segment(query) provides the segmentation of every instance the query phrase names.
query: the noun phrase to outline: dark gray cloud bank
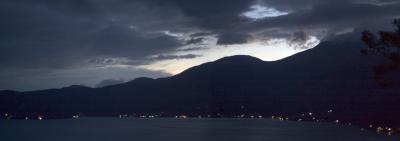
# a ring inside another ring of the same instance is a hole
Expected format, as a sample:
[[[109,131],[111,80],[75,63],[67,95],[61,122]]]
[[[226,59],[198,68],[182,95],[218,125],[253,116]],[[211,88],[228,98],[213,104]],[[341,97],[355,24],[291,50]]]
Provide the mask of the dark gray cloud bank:
[[[228,0],[85,0],[1,0],[0,5],[0,89],[29,90],[64,86],[74,84],[81,84],[93,86],[103,80],[119,80],[123,78],[127,80],[137,77],[144,76],[158,77],[168,75],[161,72],[155,72],[135,68],[136,65],[145,64],[164,59],[188,59],[200,56],[195,54],[177,55],[162,55],[176,50],[185,45],[203,43],[206,36],[214,36],[218,38],[217,45],[244,44],[258,39],[279,38],[287,38],[294,42],[303,42],[311,35],[322,39],[328,35],[334,35],[354,29],[390,29],[389,20],[400,15],[400,3],[396,0]],[[262,18],[256,20],[243,16],[244,12],[251,10],[253,5],[260,5],[289,13],[281,16]],[[192,35],[183,40],[179,36],[170,33],[187,33]]]

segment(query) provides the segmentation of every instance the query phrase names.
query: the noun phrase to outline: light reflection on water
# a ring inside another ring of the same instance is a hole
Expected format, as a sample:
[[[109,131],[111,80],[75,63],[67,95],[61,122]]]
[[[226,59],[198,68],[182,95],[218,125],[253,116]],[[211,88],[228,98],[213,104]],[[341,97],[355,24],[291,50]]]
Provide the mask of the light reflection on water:
[[[115,118],[79,118],[81,119],[49,120],[36,121],[30,120],[26,121],[22,120],[0,120],[0,140],[9,141],[137,141],[158,141],[162,140],[171,141],[265,141],[392,141],[396,141],[400,139],[398,136],[391,136],[379,135],[373,132],[367,131],[362,131],[356,127],[323,123],[292,122],[286,121],[279,121],[267,119],[175,119],[171,118],[159,119],[152,119],[130,118],[123,119]]]

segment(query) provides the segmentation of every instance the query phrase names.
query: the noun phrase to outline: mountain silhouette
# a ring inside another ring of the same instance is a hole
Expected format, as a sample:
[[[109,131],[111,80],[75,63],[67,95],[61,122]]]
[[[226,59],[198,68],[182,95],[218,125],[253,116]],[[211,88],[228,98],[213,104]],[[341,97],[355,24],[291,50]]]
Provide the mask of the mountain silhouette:
[[[270,62],[263,61],[254,57],[241,55],[227,57],[190,68],[174,76],[155,79],[142,77],[125,83],[97,88],[92,88],[81,86],[72,86],[59,89],[52,89],[26,92],[0,91],[0,113],[10,113],[17,118],[29,116],[45,115],[49,118],[57,118],[68,117],[78,113],[93,116],[104,116],[124,114],[158,114],[166,116],[172,116],[184,114],[193,116],[202,115],[229,117],[242,114],[258,114],[267,116],[276,115],[297,115],[308,112],[323,113],[331,109],[336,110],[331,119],[342,119],[346,121],[363,124],[372,123],[387,125],[400,125],[400,114],[399,110],[400,102],[399,88],[383,89],[374,82],[372,68],[375,63],[386,61],[369,56],[364,56],[358,52],[364,45],[359,41],[324,42],[316,47],[281,60]]]

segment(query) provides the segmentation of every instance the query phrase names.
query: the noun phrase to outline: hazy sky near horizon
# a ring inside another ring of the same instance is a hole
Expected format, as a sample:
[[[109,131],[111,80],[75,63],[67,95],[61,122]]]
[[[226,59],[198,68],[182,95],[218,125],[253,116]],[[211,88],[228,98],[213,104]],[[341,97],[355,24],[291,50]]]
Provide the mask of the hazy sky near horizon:
[[[387,29],[390,25],[390,20],[400,16],[400,1],[396,0],[76,0],[75,0],[1,0],[0,5],[0,72],[0,89],[25,90],[32,90],[61,87],[76,84],[91,86],[99,86],[126,81],[143,76],[157,78],[176,74],[190,67],[221,58],[226,56],[239,55],[251,55],[266,61],[275,61],[316,46],[321,42],[335,36],[353,32],[362,29]]]

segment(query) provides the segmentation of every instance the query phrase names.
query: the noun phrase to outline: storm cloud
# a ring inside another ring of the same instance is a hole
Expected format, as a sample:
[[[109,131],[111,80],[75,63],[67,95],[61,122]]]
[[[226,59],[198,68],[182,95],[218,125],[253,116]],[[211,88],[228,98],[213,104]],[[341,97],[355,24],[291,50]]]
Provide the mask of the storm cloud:
[[[203,54],[176,55],[172,53],[181,50],[194,50],[209,45],[217,46],[221,45],[244,44],[254,41],[278,38],[286,39],[293,44],[304,42],[312,36],[322,40],[327,36],[362,28],[375,29],[390,29],[388,21],[400,15],[400,3],[396,0],[232,0],[228,2],[224,0],[117,0],[110,1],[103,0],[1,0],[0,5],[0,56],[0,78],[5,78],[0,81],[0,89],[17,89],[24,90],[42,88],[59,87],[76,83],[94,86],[102,80],[120,78],[125,76],[115,76],[114,72],[123,71],[127,80],[137,77],[143,76],[158,77],[167,75],[163,73],[134,68],[138,65],[148,64],[158,60],[175,59],[189,59],[198,57]],[[260,11],[273,16],[263,17],[247,17],[243,13],[251,11],[255,5],[267,11]],[[37,86],[33,84],[40,81],[47,85]],[[216,38],[217,42],[208,42],[207,38]],[[50,83],[62,80],[66,83]],[[269,13],[267,12],[280,12],[285,14]],[[181,48],[189,45],[192,48]],[[89,75],[92,79],[86,79]],[[79,74],[73,76],[69,74]]]

